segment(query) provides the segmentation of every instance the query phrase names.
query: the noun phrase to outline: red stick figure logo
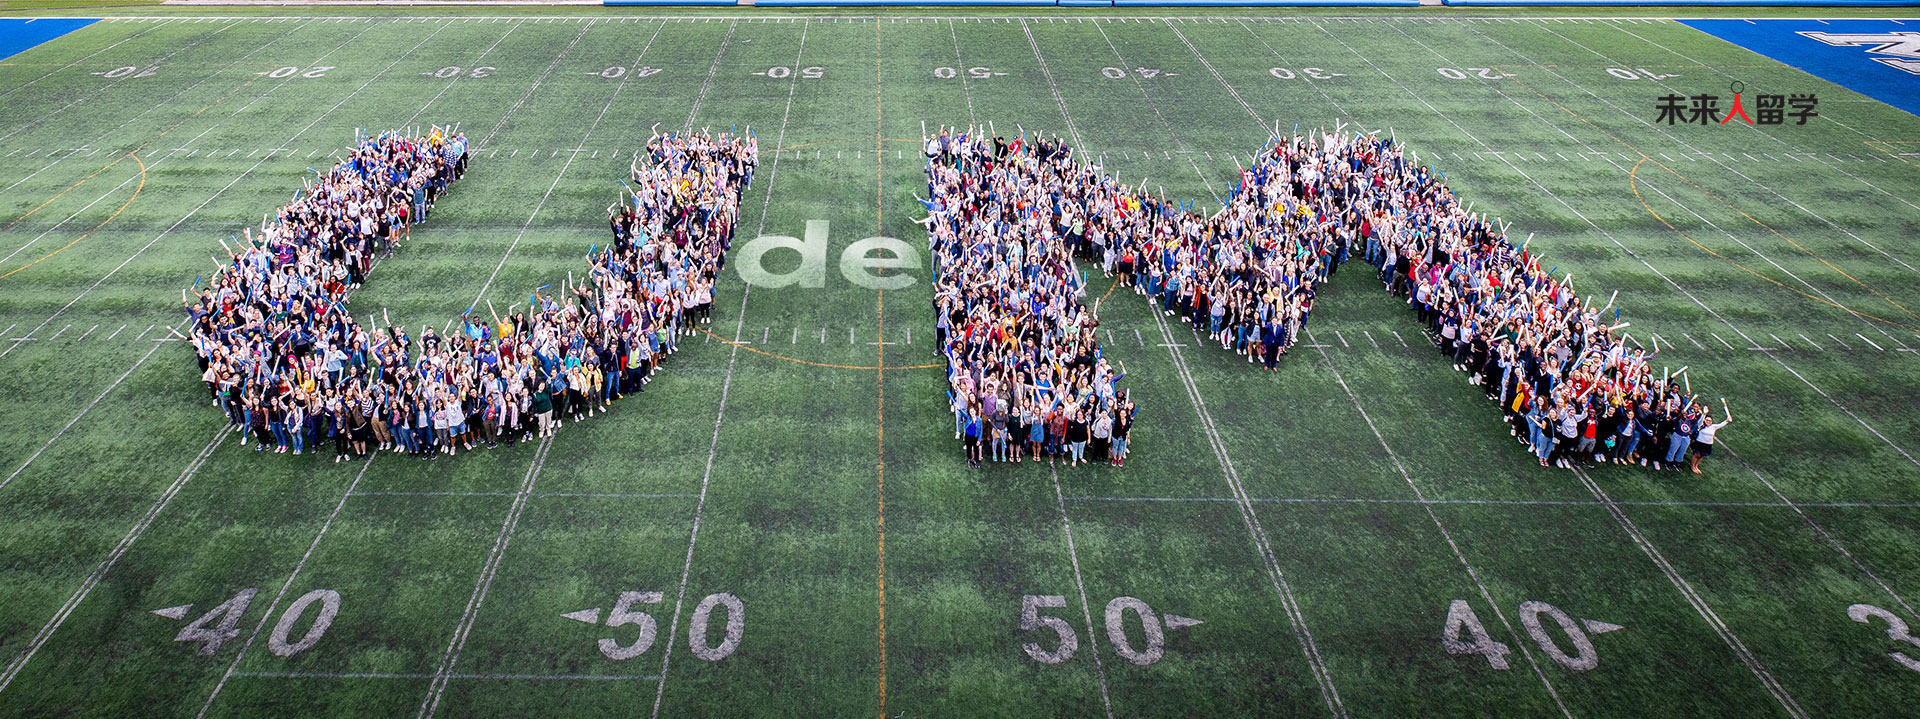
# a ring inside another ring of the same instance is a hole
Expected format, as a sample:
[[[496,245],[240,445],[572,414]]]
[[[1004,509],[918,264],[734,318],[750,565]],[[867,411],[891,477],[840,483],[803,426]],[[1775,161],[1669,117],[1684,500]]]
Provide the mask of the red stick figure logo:
[[[1741,94],[1744,89],[1744,83],[1735,79],[1730,85],[1730,89],[1734,92],[1732,105],[1721,121],[1723,125],[1737,116],[1750,125],[1754,124],[1752,119],[1746,114],[1743,107]]]

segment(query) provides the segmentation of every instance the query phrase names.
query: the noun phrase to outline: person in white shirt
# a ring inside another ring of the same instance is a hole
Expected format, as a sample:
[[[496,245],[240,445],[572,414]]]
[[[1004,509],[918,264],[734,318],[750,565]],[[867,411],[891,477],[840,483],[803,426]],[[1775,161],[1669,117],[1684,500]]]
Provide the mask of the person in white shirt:
[[[1711,455],[1718,431],[1732,421],[1730,410],[1722,398],[1723,409],[1726,419],[1716,423],[1712,422],[1709,408],[1703,408],[1702,414],[1699,420],[1699,429],[1692,443],[1691,471],[1695,474],[1702,474],[1699,465],[1702,458]]]

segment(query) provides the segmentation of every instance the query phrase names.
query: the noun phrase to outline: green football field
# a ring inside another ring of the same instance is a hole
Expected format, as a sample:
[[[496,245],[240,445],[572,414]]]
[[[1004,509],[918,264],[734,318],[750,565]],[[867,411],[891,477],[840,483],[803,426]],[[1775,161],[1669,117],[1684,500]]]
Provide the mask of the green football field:
[[[1670,20],[1503,13],[863,16],[759,11],[605,14],[162,17],[106,19],[0,62],[0,703],[3,717],[507,716],[1230,717],[1908,717],[1920,676],[1920,468],[1920,118]],[[1542,469],[1503,429],[1497,410],[1425,340],[1415,316],[1356,262],[1322,290],[1306,342],[1268,374],[1123,290],[1103,296],[1100,332],[1141,408],[1127,467],[966,466],[950,430],[924,263],[909,288],[875,293],[842,276],[840,249],[872,235],[923,243],[922,123],[1058,134],[1117,174],[1208,205],[1273,131],[1341,126],[1388,130],[1600,300],[1615,292],[1632,335],[1735,414],[1703,476],[1638,468]],[[740,216],[742,240],[830,223],[825,287],[750,287],[726,272],[710,333],[691,339],[647,392],[541,442],[424,462],[389,453],[361,462],[254,452],[209,404],[180,326],[179,292],[212,273],[220,241],[258,222],[365,130],[458,125],[477,147],[468,173],[353,300],[352,312],[431,326],[584,270],[633,157],[656,123],[664,130],[753,128],[763,153]],[[1753,93],[1817,93],[1818,117],[1769,127],[1654,124],[1660,95],[1728,94],[1736,80]],[[1485,628],[1477,652],[1447,651],[1466,623]],[[637,657],[615,661],[601,651],[651,641]]]

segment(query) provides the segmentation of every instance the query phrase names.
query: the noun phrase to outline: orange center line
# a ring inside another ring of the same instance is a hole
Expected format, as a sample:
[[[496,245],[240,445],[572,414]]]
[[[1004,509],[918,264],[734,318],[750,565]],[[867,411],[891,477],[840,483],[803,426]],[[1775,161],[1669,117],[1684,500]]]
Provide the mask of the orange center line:
[[[878,650],[879,654],[878,683],[879,718],[886,719],[887,665],[885,487],[884,391],[885,387],[884,334],[884,290],[876,290],[877,333],[876,340],[877,435],[876,490]],[[876,155],[876,235],[884,235],[884,193],[882,144],[885,138],[881,131],[883,122],[882,87],[882,50],[879,21],[875,19],[876,116],[875,141]]]

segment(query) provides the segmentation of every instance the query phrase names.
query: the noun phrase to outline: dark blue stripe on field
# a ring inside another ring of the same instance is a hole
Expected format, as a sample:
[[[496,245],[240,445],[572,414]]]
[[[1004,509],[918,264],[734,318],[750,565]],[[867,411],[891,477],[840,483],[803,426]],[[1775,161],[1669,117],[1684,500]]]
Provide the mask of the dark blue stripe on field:
[[[58,18],[54,19],[0,19],[0,59],[5,59],[95,22],[94,18]]]
[[[1914,114],[1920,115],[1920,20],[1766,20],[1704,19],[1679,21],[1691,27]],[[1821,113],[1838,111],[1822,105]],[[1782,88],[1764,88],[1779,93]]]

